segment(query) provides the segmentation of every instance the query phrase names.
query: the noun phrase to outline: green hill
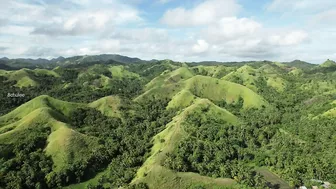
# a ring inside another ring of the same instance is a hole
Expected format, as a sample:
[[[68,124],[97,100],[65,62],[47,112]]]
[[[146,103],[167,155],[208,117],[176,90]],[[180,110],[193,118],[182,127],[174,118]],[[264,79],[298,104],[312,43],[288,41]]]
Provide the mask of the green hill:
[[[259,68],[256,69],[251,67],[252,66],[245,65],[239,68],[235,71],[233,71],[228,74],[221,79],[223,79],[229,81],[230,81],[241,84],[247,87],[256,92],[260,90],[257,86],[260,78],[264,78],[266,81],[268,86],[272,87],[279,91],[283,91],[286,85],[286,81],[281,77],[281,73],[285,71],[281,69],[286,69],[285,65],[282,64],[279,66],[280,63],[272,65],[268,64],[264,65]]]
[[[166,71],[164,72],[159,76],[150,81],[146,86],[146,90],[149,90],[153,88],[162,86],[163,85],[167,85],[176,83],[182,80],[184,80],[190,78],[194,76],[194,73],[184,66],[173,71]]]
[[[336,62],[332,60],[329,60],[328,58],[328,60],[318,66],[325,68],[329,67],[333,67],[336,66]]]
[[[163,81],[156,78],[151,81],[151,88],[143,94],[136,98],[136,100],[145,100],[149,98],[167,98],[172,100],[167,107],[174,108],[182,108],[186,107],[191,104],[195,97],[206,98],[214,102],[223,101],[229,104],[236,103],[238,102],[240,98],[244,101],[242,106],[245,108],[260,108],[263,106],[267,106],[267,102],[260,96],[251,90],[244,86],[235,83],[206,76],[197,75],[190,78],[186,80],[181,80],[177,82],[171,82],[172,80],[159,85],[155,85],[152,83],[162,83],[156,81]],[[167,76],[159,76],[159,78],[164,78]],[[180,76],[177,78],[182,79]]]
[[[24,69],[17,70],[13,71],[7,71],[1,70],[0,72],[0,76],[4,76],[5,77],[10,81],[14,81],[16,82],[15,86],[22,88],[23,87],[32,87],[39,86],[40,84],[40,80],[44,78],[43,77],[47,76],[52,77],[61,77],[56,72],[52,70],[40,69],[36,69],[32,70],[24,68]]]
[[[48,138],[48,143],[45,149],[45,153],[51,156],[54,163],[54,171],[60,171],[68,165],[76,161],[85,160],[86,158],[85,154],[89,153],[90,151],[98,146],[97,140],[93,137],[89,137],[74,130],[71,127],[68,123],[69,117],[71,112],[78,108],[91,107],[96,109],[108,116],[119,116],[118,108],[121,100],[117,97],[105,97],[89,104],[90,105],[75,103],[71,103],[55,99],[46,95],[42,95],[20,106],[11,112],[1,117],[0,118],[0,143],[15,143],[15,136],[20,133],[25,129],[34,129],[35,125],[43,125],[47,128],[50,128],[51,132]]]
[[[208,115],[224,120],[233,124],[237,122],[237,118],[227,111],[216,106],[208,100],[204,99],[197,99],[194,104],[185,109],[182,113],[173,118],[173,121],[168,124],[164,130],[154,137],[153,142],[153,146],[151,151],[151,155],[137,172],[137,177],[133,181],[133,183],[144,182],[148,184],[149,188],[187,188],[198,184],[202,184],[209,188],[234,185],[235,181],[223,178],[217,179],[201,176],[199,174],[191,173],[185,173],[175,172],[167,168],[162,166],[164,160],[167,154],[173,151],[181,140],[188,134],[184,128],[188,126],[184,124],[187,116],[197,113],[207,106],[208,110]]]
[[[89,107],[93,108],[98,110],[103,114],[110,117],[120,117],[119,107],[121,102],[120,98],[116,96],[107,96],[109,97],[104,97],[93,102],[89,104]]]
[[[71,103],[55,99],[46,95],[42,95],[42,96],[37,97],[26,103],[20,106],[11,112],[1,117],[0,118],[0,125],[2,125],[12,121],[15,120],[21,119],[26,116],[31,112],[32,112],[37,109],[44,108],[50,108],[66,116],[68,116],[71,111],[78,107],[84,106],[83,104],[73,103]]]

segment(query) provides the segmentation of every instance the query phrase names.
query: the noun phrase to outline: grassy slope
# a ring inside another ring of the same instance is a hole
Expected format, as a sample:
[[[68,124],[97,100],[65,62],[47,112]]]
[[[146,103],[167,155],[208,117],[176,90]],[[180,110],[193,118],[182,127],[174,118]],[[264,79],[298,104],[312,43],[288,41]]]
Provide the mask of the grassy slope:
[[[253,68],[247,65],[245,65],[230,73],[223,77],[222,79],[229,81],[234,81],[236,77],[243,81],[244,86],[248,87],[249,88],[254,91],[257,91],[256,84],[257,76],[258,78],[259,74],[256,69]]]
[[[79,107],[86,107],[88,106],[96,108],[106,115],[112,115],[116,116],[119,114],[117,109],[118,105],[113,107],[113,103],[119,103],[118,98],[116,97],[106,97],[98,100],[88,105],[76,103],[71,103],[55,99],[46,95],[42,95],[20,106],[11,112],[1,117],[0,118],[0,143],[8,143],[15,142],[15,135],[26,128],[34,128],[34,124],[43,125],[51,129],[51,133],[48,138],[48,144],[45,149],[45,152],[52,157],[54,164],[54,171],[58,171],[70,163],[81,160],[86,158],[86,154],[88,154],[92,148],[98,145],[97,139],[82,134],[71,129],[67,122],[70,112]]]
[[[260,168],[256,171],[259,173],[264,176],[264,177],[266,180],[274,185],[278,185],[280,187],[278,188],[285,189],[291,189],[291,188],[286,181],[282,180],[279,176],[274,173],[270,171],[266,168]]]
[[[196,76],[192,78],[185,81],[185,88],[189,90],[193,94],[197,96],[202,98],[206,98],[213,101],[217,101],[224,100],[228,103],[234,103],[238,101],[240,97],[244,100],[244,108],[258,108],[268,105],[263,98],[251,90],[244,86],[234,83],[227,81],[204,76]]]
[[[237,79],[241,80],[244,86],[245,86],[256,92],[259,89],[256,87],[256,83],[259,77],[263,77],[266,78],[267,84],[269,86],[274,88],[279,91],[283,91],[286,85],[286,81],[280,77],[280,75],[279,71],[280,69],[285,69],[285,65],[278,63],[274,63],[274,66],[269,65],[265,65],[257,69],[252,68],[251,66],[245,65],[239,68],[235,71],[233,71],[222,78],[223,79],[229,81],[234,81]],[[278,67],[279,70],[278,71],[277,68]]]
[[[263,98],[251,90],[244,86],[238,84],[223,80],[221,80],[207,76],[203,76],[199,75],[193,76],[188,68],[183,67],[176,70],[172,72],[166,72],[159,76],[155,78],[149,83],[147,84],[145,92],[134,100],[144,100],[150,97],[159,98],[165,98],[172,99],[167,108],[184,108],[191,104],[195,97],[206,98],[213,101],[217,101],[224,100],[228,103],[234,103],[238,101],[240,97],[244,99],[244,108],[259,108],[267,104]]]
[[[9,71],[0,70],[0,75],[3,76],[7,77],[9,80],[18,82],[17,83],[16,86],[19,87],[21,87],[38,86],[39,84],[36,78],[36,76],[46,75],[55,77],[59,77],[59,75],[55,72],[53,70],[39,69],[29,70],[31,69],[19,69],[21,70]]]
[[[151,89],[159,86],[173,84],[186,79],[190,78],[194,76],[194,73],[187,68],[186,67],[182,67],[170,72],[168,71],[164,72],[159,76],[155,78],[146,85],[146,90],[150,90]]]
[[[187,188],[193,185],[198,184],[204,184],[207,188],[211,188],[215,186],[229,186],[235,183],[232,179],[215,179],[207,177],[201,176],[195,173],[177,173],[162,166],[161,165],[165,158],[165,154],[174,150],[178,143],[188,134],[184,131],[183,126],[186,116],[193,113],[206,106],[209,106],[210,110],[209,111],[214,115],[229,122],[234,123],[238,120],[236,117],[227,111],[216,106],[208,100],[204,99],[197,99],[194,104],[185,109],[182,113],[173,118],[173,121],[169,123],[163,131],[154,137],[153,142],[153,146],[151,151],[151,155],[146,161],[140,169],[138,170],[136,178],[133,181],[133,183],[142,182],[146,182],[150,188]],[[161,138],[165,140],[165,142],[161,142]]]
[[[228,67],[223,65],[215,66],[207,66],[201,65],[199,66],[198,66],[190,68],[192,70],[197,74],[200,75],[210,76],[216,78],[221,78],[235,69],[234,67]]]
[[[336,66],[336,65],[335,61],[333,61],[328,59],[328,60],[318,66],[321,67],[329,67]]]
[[[117,78],[134,77],[139,77],[139,75],[135,73],[127,71],[124,66],[112,66],[108,68],[112,75],[112,77]]]
[[[12,81],[17,81],[16,87],[22,87],[37,86],[38,84],[33,78],[31,74],[27,72],[30,70],[26,69],[22,69],[20,70],[11,72],[8,79]]]
[[[11,112],[1,117],[0,118],[0,126],[11,121],[21,119],[33,111],[40,108],[51,108],[66,116],[68,116],[71,111],[78,107],[84,106],[84,104],[72,103],[67,102],[55,99],[46,95],[40,95],[42,96],[37,97],[22,105],[17,108]]]
[[[97,100],[89,104],[89,107],[99,110],[100,112],[106,116],[113,117],[121,117],[119,110],[119,107],[121,102],[119,97],[115,96],[108,96]]]

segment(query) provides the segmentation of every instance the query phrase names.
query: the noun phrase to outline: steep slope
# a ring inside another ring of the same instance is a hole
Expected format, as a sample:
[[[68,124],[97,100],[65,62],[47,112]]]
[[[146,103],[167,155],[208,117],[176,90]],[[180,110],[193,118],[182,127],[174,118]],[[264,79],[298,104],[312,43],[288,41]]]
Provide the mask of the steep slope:
[[[190,78],[194,76],[194,73],[191,71],[186,67],[181,67],[171,72],[167,71],[163,72],[161,75],[155,78],[149,82],[146,86],[146,90],[149,90],[153,88],[162,86],[163,85],[167,85],[176,83],[182,80],[184,80]]]
[[[89,107],[93,108],[98,110],[103,114],[110,117],[120,117],[120,113],[119,108],[121,102],[119,101],[121,100],[119,97],[115,96],[108,96],[97,100],[89,104]]]
[[[153,141],[153,145],[150,156],[138,171],[136,177],[133,181],[133,183],[144,182],[148,184],[149,188],[187,188],[196,184],[205,184],[209,188],[216,186],[230,186],[235,182],[230,179],[220,178],[222,179],[215,179],[201,176],[195,173],[185,173],[175,172],[167,168],[162,166],[164,159],[165,161],[166,154],[172,152],[178,144],[188,133],[184,130],[186,117],[200,111],[205,108],[208,108],[209,120],[211,115],[217,118],[233,124],[237,123],[237,118],[227,111],[216,106],[208,100],[204,99],[197,99],[194,104],[185,109],[182,113],[173,118],[173,121],[168,124],[164,130],[154,137]]]
[[[78,76],[77,81],[85,86],[91,86],[95,88],[99,88],[110,87],[110,83],[114,80],[119,80],[131,78],[141,78],[138,74],[128,71],[125,66],[121,65],[117,66],[113,66],[98,64],[94,64],[96,65],[91,66],[86,70],[81,72]]]
[[[22,70],[15,71],[10,73],[8,79],[12,81],[16,81],[17,82],[16,86],[21,87],[37,86],[38,84],[34,79],[31,73],[29,73],[29,70],[25,69],[20,69]]]
[[[185,87],[193,94],[199,97],[203,98],[207,98],[213,101],[220,101],[224,100],[229,104],[238,102],[241,97],[244,102],[243,108],[259,108],[267,104],[263,98],[248,88],[238,84],[234,83],[228,81],[220,80],[214,78],[202,76],[197,76],[185,81]]]
[[[46,95],[42,95],[38,97],[37,97],[22,105],[17,108],[11,112],[1,117],[0,118],[0,126],[7,123],[12,121],[15,120],[21,119],[26,116],[31,112],[32,112],[37,109],[44,108],[50,108],[66,116],[68,116],[71,111],[78,107],[81,107],[85,105],[76,103],[71,103],[64,101],[58,100]]]
[[[257,91],[256,82],[257,79],[260,75],[257,70],[247,65],[246,65],[239,68],[235,71],[231,72],[222,78],[223,79],[229,81],[240,83],[254,91]]]
[[[108,68],[111,73],[113,78],[117,78],[119,79],[124,78],[128,78],[139,77],[139,75],[135,73],[127,71],[124,66],[112,66]]]
[[[318,66],[321,67],[326,68],[329,67],[335,67],[336,66],[336,62],[332,60],[329,60],[329,59],[323,63]]]
[[[309,70],[315,67],[316,65],[306,62],[299,60],[295,60],[293,61],[284,63],[289,66],[298,68],[304,70]]]
[[[281,73],[285,70],[287,69],[285,65],[279,63],[276,63],[272,64],[268,64],[264,65],[259,68],[255,69],[248,65],[245,65],[239,68],[235,71],[233,71],[228,74],[221,79],[223,79],[229,81],[230,81],[241,84],[247,87],[256,92],[260,89],[257,88],[257,83],[260,78],[264,78],[266,81],[268,86],[272,87],[279,91],[283,91],[286,85],[286,81],[281,77]]]
[[[73,162],[85,160],[90,152],[98,146],[98,140],[94,137],[90,137],[73,130],[69,124],[69,117],[71,112],[77,108],[90,107],[97,109],[107,116],[119,116],[119,112],[118,109],[120,101],[119,97],[105,97],[89,104],[72,103],[55,99],[46,95],[42,95],[33,99],[30,101],[20,106],[11,112],[1,117],[0,118],[0,144],[6,144],[15,143],[16,135],[21,134],[27,129],[34,129],[37,127],[41,127],[49,128],[51,132],[48,138],[46,147],[45,148],[45,153],[51,156],[54,163],[53,171],[59,171],[66,167]]]
[[[32,70],[24,68],[24,69],[17,70],[13,71],[7,71],[1,70],[0,72],[0,76],[3,76],[7,78],[8,80],[12,81],[16,81],[16,85],[14,85],[21,88],[24,87],[34,87],[40,85],[39,81],[40,77],[48,76],[55,77],[60,77],[57,73],[52,70],[40,69],[36,69]]]
[[[191,104],[195,97],[206,98],[214,102],[223,101],[229,104],[236,103],[241,99],[244,101],[243,106],[245,108],[260,108],[264,106],[267,106],[267,102],[260,96],[251,90],[244,86],[235,83],[206,76],[197,75],[185,80],[165,80],[160,78],[166,78],[166,75],[163,75],[151,81],[147,91],[134,100],[143,101],[149,98],[165,98],[172,99],[168,106],[170,108],[182,108],[186,107]],[[154,82],[158,85],[153,85]],[[181,79],[180,75],[178,78]],[[156,82],[159,80],[160,82]],[[165,82],[161,82],[162,80]]]
[[[199,66],[191,67],[190,69],[195,73],[198,75],[210,76],[211,77],[217,78],[221,78],[235,69],[234,67],[229,67],[221,65],[219,66],[207,66],[201,65]]]

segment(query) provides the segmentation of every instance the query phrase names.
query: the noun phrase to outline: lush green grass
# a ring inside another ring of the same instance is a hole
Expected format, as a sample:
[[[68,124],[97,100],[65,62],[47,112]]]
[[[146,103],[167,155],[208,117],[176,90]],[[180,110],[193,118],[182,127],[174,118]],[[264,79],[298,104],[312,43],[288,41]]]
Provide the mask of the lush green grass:
[[[57,77],[60,77],[60,75],[53,70],[40,69],[36,69],[32,71],[34,71],[34,73],[36,73],[38,75],[45,75]]]
[[[90,184],[94,185],[97,184],[98,184],[98,182],[101,176],[108,172],[107,169],[104,171],[99,173],[93,178],[81,183],[75,184],[70,185],[66,187],[62,187],[65,189],[81,189],[85,188]]]
[[[266,168],[260,168],[256,171],[259,173],[264,176],[265,180],[269,182],[274,185],[278,185],[280,187],[278,188],[285,189],[291,189],[291,188],[287,182],[286,182],[277,175],[274,173],[270,171]]]
[[[323,67],[329,67],[336,66],[336,65],[335,61],[329,60],[329,59],[323,63],[318,66]]]
[[[58,100],[46,95],[42,95],[38,97],[37,97],[22,105],[17,108],[11,112],[1,117],[0,118],[0,125],[2,125],[9,122],[21,119],[26,116],[31,112],[32,112],[37,109],[42,108],[49,108],[53,109],[66,116],[68,116],[70,112],[76,108],[80,107],[85,106],[84,104],[74,103]]]
[[[107,69],[111,72],[113,78],[117,78],[134,77],[139,77],[139,75],[135,73],[127,71],[124,66],[112,66]]]
[[[33,70],[27,69],[23,69],[12,71],[8,71],[0,70],[0,76],[3,76],[8,78],[8,80],[17,82],[15,86],[22,88],[23,87],[34,87],[39,85],[39,83],[37,77],[40,76],[46,76],[61,77],[55,71],[51,70],[41,69],[37,69]]]
[[[90,151],[94,147],[98,146],[98,143],[96,139],[82,134],[75,131],[71,129],[65,125],[61,125],[58,129],[51,133],[48,139],[48,144],[45,150],[47,154],[51,156],[55,167],[54,171],[58,171],[67,165],[77,161],[85,160]]]
[[[39,84],[34,80],[32,75],[27,72],[30,70],[26,69],[22,69],[20,70],[11,72],[9,76],[9,80],[16,81],[17,81],[16,87],[23,87],[36,86]]]
[[[303,74],[303,70],[298,68],[295,68],[288,73],[291,74],[295,76],[301,76]]]
[[[191,71],[186,67],[182,67],[170,72],[168,71],[164,72],[159,76],[155,78],[146,85],[146,90],[148,90],[152,89],[156,87],[161,87],[159,86],[173,84],[186,79],[190,78],[194,76],[194,73]]]
[[[184,89],[185,90],[182,90],[175,95],[174,95],[172,99],[169,103],[167,107],[168,108],[183,108],[187,107],[192,104],[197,97],[194,95],[188,90]]]
[[[286,81],[282,78],[280,76],[279,70],[277,69],[284,69],[287,67],[283,64],[279,63],[275,63],[274,62],[275,66],[267,65],[265,65],[257,69],[255,69],[248,65],[245,65],[239,68],[235,71],[233,71],[222,78],[223,79],[228,81],[237,82],[242,84],[247,87],[256,92],[258,91],[257,84],[258,80],[260,77],[264,77],[267,81],[267,85],[274,88],[279,91],[283,91],[286,86]]]
[[[160,79],[156,78],[152,81],[158,84],[154,85],[152,83],[150,89],[143,94],[136,98],[136,100],[144,100],[151,97],[156,98],[168,98],[173,100],[169,104],[169,108],[178,108],[185,107],[190,104],[195,96],[202,98],[206,98],[212,101],[225,101],[230,104],[231,103],[236,103],[241,97],[244,101],[244,108],[260,108],[263,106],[267,106],[268,103],[260,96],[256,93],[250,89],[244,86],[231,82],[214,78],[206,76],[197,75],[185,80],[178,80],[178,82],[168,82],[168,84],[154,81]],[[158,76],[161,77],[167,77],[165,76]]]
[[[245,65],[230,73],[223,77],[222,79],[229,81],[235,82],[237,80],[241,80],[242,84],[247,87],[254,91],[256,91],[258,90],[256,86],[256,81],[260,74],[259,73],[257,70],[247,65]]]
[[[272,87],[281,92],[283,92],[286,86],[286,81],[283,79],[279,77],[270,77],[267,81],[267,85]]]
[[[50,155],[54,163],[54,171],[58,171],[67,165],[75,161],[80,161],[85,159],[90,150],[97,146],[98,142],[95,138],[84,135],[71,129],[67,123],[70,112],[79,107],[86,107],[86,104],[72,103],[55,99],[46,95],[42,95],[20,106],[11,112],[1,117],[0,118],[0,143],[10,143],[15,137],[15,135],[23,129],[28,128],[34,128],[34,124],[43,125],[51,129],[51,133],[48,138],[48,144],[45,149],[46,154]],[[90,104],[90,105],[109,115],[117,112],[117,107],[109,110],[107,106],[112,106],[112,103],[117,102],[119,98],[113,97],[106,97]]]
[[[190,68],[192,70],[198,75],[210,76],[216,78],[221,78],[235,69],[234,67],[229,67],[221,65],[217,66],[207,66],[202,65],[198,66]]]
[[[185,88],[189,90],[193,94],[199,97],[206,98],[213,101],[221,101],[223,100],[230,104],[230,103],[234,103],[238,102],[239,98],[243,98],[244,102],[243,108],[260,108],[263,106],[267,106],[267,102],[260,96],[254,92],[250,89],[242,85],[227,81],[204,76],[196,76],[192,78],[185,81]]]
[[[120,98],[116,96],[108,96],[97,100],[89,104],[89,107],[94,108],[98,110],[103,114],[110,117],[121,117],[119,109],[120,103]]]

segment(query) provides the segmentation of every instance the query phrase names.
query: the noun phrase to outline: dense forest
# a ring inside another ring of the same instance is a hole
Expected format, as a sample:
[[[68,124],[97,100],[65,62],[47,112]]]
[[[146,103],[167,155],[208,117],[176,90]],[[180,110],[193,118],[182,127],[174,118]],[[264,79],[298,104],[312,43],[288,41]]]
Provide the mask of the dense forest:
[[[328,62],[328,66],[276,63],[267,61],[205,65],[199,63],[188,64],[164,60],[166,61],[124,63],[99,61],[57,66],[47,69],[12,69],[5,67],[0,70],[1,93],[0,98],[0,188],[183,188],[294,188],[299,186],[335,187],[336,181],[336,81],[335,76],[336,66]],[[10,97],[16,93],[25,95],[19,97]]]

